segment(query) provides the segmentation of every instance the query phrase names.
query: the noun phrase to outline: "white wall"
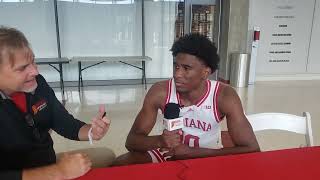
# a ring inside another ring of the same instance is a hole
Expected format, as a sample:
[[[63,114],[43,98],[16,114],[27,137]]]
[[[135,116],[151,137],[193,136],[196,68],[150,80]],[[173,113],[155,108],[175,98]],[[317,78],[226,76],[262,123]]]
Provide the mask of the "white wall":
[[[61,50],[62,57],[85,56],[140,56],[142,44],[141,38],[141,3],[127,4],[101,4],[83,3],[60,1],[58,3],[58,9],[60,30]],[[113,63],[106,63],[93,67],[83,71],[83,78],[86,80],[99,80],[122,79],[134,79],[141,78],[141,71],[121,64]],[[74,63],[66,66],[65,80],[77,80],[77,72],[78,74],[77,64]],[[94,63],[83,63],[83,67],[85,67]]]
[[[60,32],[62,55],[66,57],[79,56],[124,56],[128,55],[135,56],[141,56],[141,4],[136,3],[125,5],[108,5],[83,3],[59,2],[58,5]]]
[[[142,46],[141,39],[141,1],[131,1],[135,4],[103,4],[83,3],[64,0],[58,2],[58,6],[62,56],[68,57],[77,56],[112,56],[141,55],[141,50]],[[37,57],[57,57],[57,51],[53,5],[53,1],[41,0],[26,3],[22,2],[12,2],[8,3],[0,2],[0,24],[10,26],[16,27],[26,35],[30,42]],[[145,63],[147,68],[146,73],[147,78],[165,78],[172,77],[172,58],[170,50],[174,36],[175,2],[161,2],[145,1],[145,6],[146,50],[146,54],[152,58],[152,62]],[[115,63],[105,63],[82,72],[84,80],[141,79],[141,71],[137,69],[121,64]],[[66,81],[72,81],[77,80],[77,64],[64,65],[64,77]],[[50,67],[43,66],[39,66],[40,71],[48,81],[59,81],[58,73]],[[84,66],[89,65],[85,62]],[[138,63],[134,65],[139,65],[142,63]]]
[[[32,2],[23,2],[19,3],[11,2],[0,2],[0,25],[8,26],[17,28],[24,33],[31,43],[34,52],[37,57],[57,57],[57,48],[55,28],[55,22],[53,14],[54,12],[53,5],[53,1],[38,1]]]
[[[171,54],[170,50],[174,41],[175,33],[174,29],[175,21],[176,6],[175,2],[166,2],[158,3],[150,1],[145,1],[145,23],[146,51],[146,55],[152,57],[153,63],[146,64],[146,68],[147,78],[171,78],[173,73],[173,58]]]
[[[320,0],[316,0],[316,3],[314,15],[313,26],[310,44],[309,56],[307,70],[311,73],[320,73]]]
[[[257,26],[261,28],[260,42],[258,52],[256,72],[257,76],[272,75],[292,75],[304,73],[308,73],[306,70],[311,32],[313,17],[313,13],[315,0],[274,0],[270,1],[262,0],[250,0],[249,32],[253,29],[253,26]],[[291,36],[274,36],[274,34],[291,34]],[[284,43],[291,43],[288,45],[273,45],[272,43]],[[292,52],[290,53],[271,53],[274,52],[280,52],[278,51]],[[278,18],[286,16],[288,18]]]

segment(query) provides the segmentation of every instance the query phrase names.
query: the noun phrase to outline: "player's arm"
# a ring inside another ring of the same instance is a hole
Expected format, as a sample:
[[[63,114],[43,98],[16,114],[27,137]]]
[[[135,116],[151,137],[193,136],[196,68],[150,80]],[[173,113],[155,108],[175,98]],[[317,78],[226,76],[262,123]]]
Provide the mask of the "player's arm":
[[[235,145],[234,147],[230,147],[219,149],[195,148],[188,147],[187,145],[182,145],[176,148],[175,149],[174,154],[171,152],[165,155],[174,155],[174,159],[183,159],[203,157],[215,156],[231,154],[236,154],[253,152],[260,151],[260,149],[253,131],[251,126],[244,114],[240,99],[235,91],[232,87],[225,85],[221,85],[221,93],[218,97],[218,105],[220,113],[226,115],[228,131],[232,140]]]
[[[157,116],[158,110],[165,102],[166,90],[166,86],[167,86],[165,82],[160,82],[153,85],[148,92],[144,100],[143,106],[138,114],[132,127],[128,135],[126,142],[126,148],[130,151],[140,151],[144,152],[148,150],[159,148],[162,147],[161,136],[148,136],[148,135],[152,129],[156,122],[156,118]]]
[[[235,146],[231,151],[242,153],[243,152],[251,152],[260,151],[260,148],[255,136],[252,128],[247,118],[244,113],[240,98],[234,89],[230,86],[222,84],[221,94],[218,99],[218,106],[221,113],[226,115],[228,131],[233,142]],[[227,149],[229,148],[224,148]]]

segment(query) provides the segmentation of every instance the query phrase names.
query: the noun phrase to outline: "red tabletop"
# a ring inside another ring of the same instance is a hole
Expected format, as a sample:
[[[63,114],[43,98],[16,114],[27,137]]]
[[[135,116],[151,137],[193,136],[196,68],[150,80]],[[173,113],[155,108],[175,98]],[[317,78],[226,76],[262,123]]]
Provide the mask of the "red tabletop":
[[[84,176],[77,179],[82,180],[95,180],[128,179],[133,180],[137,179],[166,180],[184,179],[189,180],[210,179],[233,180],[258,180],[272,180],[276,179],[287,180],[320,180],[320,147],[310,147],[308,148],[301,148],[264,152],[235,155],[224,156],[177,161],[155,164],[146,164],[107,168],[98,169],[94,169]]]

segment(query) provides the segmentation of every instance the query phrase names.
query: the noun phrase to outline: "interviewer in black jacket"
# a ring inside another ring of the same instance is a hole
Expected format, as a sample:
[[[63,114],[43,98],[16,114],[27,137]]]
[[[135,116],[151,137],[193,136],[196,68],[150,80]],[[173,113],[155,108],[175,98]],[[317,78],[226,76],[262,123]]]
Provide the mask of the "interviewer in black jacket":
[[[86,154],[81,153],[71,154],[66,154],[56,162],[56,156],[53,147],[53,141],[48,131],[51,129],[65,137],[74,140],[88,140],[89,133],[95,141],[102,138],[108,130],[110,122],[106,117],[102,117],[105,111],[103,107],[100,107],[99,112],[92,120],[92,124],[86,124],[76,119],[71,115],[67,111],[57,99],[53,91],[48,85],[44,78],[38,72],[37,67],[34,61],[34,55],[31,49],[28,41],[22,33],[14,28],[0,27],[0,161],[0,180],[9,179],[38,180],[55,180],[70,179],[78,177],[89,171],[91,167],[91,161]]]

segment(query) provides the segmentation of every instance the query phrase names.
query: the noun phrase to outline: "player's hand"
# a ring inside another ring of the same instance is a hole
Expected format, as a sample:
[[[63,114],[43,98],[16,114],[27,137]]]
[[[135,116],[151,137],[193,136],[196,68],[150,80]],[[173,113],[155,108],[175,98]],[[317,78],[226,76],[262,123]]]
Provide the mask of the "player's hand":
[[[99,106],[99,111],[97,116],[92,119],[92,124],[91,122],[92,132],[91,130],[92,138],[95,140],[100,140],[107,132],[110,126],[111,121],[105,116],[105,107],[102,105]]]
[[[91,161],[88,156],[88,155],[80,153],[73,154],[69,154],[65,153],[59,160],[56,165],[58,170],[61,174],[64,180],[65,179],[73,179],[81,176],[85,174],[90,170],[92,165]]]
[[[172,157],[167,160],[180,160],[192,158],[193,157],[191,157],[195,149],[184,144],[179,144],[181,145],[174,147],[176,148],[172,148],[169,152],[163,154],[165,155],[162,156],[167,157]]]
[[[175,147],[181,144],[181,140],[182,130],[179,130],[169,131],[165,129],[160,137],[161,139],[161,148],[166,148],[170,149]]]

